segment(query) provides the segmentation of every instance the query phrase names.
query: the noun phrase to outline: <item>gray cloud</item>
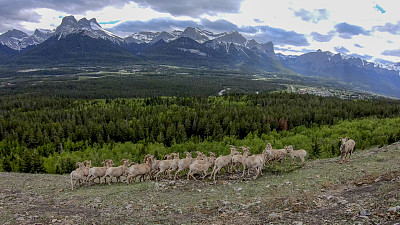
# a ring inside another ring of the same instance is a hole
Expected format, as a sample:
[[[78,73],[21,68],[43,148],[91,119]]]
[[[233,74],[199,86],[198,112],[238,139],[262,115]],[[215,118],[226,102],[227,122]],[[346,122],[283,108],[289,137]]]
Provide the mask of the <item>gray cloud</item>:
[[[62,12],[68,14],[83,14],[87,11],[92,10],[99,10],[107,6],[113,6],[120,7],[124,5],[130,1],[128,0],[70,0],[66,1],[56,0],[14,0],[10,2],[9,0],[0,0],[0,33],[13,28],[24,30],[21,24],[23,22],[39,22],[41,16],[34,11],[34,9],[43,8],[51,9]]]
[[[334,47],[334,50],[339,53],[344,54],[350,53],[349,52],[349,50],[342,46],[336,46],[338,47]]]
[[[304,46],[308,46],[310,45],[307,39],[304,34],[300,34],[296,32],[292,31],[288,31],[280,28],[275,28],[267,26],[258,26],[254,27],[257,28],[258,32],[251,37],[253,37],[258,39],[264,42],[272,41],[275,45],[285,45]]]
[[[127,33],[131,33],[143,31],[168,31],[176,29],[184,29],[187,27],[198,27],[200,24],[190,20],[176,20],[169,18],[155,18],[150,20],[144,21],[129,21],[123,22],[107,30],[109,30],[117,34]]]
[[[181,0],[132,0],[137,3],[143,7],[148,7],[160,12],[164,12],[169,13],[174,16],[185,16],[198,17],[202,15],[216,15],[220,13],[239,13],[241,2],[244,0]]]
[[[356,43],[353,45],[358,48],[364,48],[364,47]]]
[[[392,61],[386,60],[381,58],[377,58],[373,61],[383,63],[387,63],[390,64],[394,62]]]
[[[265,21],[255,18],[257,19],[252,19],[257,23],[263,23]]]
[[[386,50],[381,53],[383,55],[391,56],[395,56],[400,57],[400,49],[397,49],[393,50]]]
[[[354,53],[352,54],[348,54],[351,56],[360,58],[366,60],[370,60],[374,57],[373,56],[369,55],[361,55]]]
[[[114,33],[121,35],[127,35],[136,32],[145,31],[171,31],[175,29],[183,30],[187,27],[197,27],[203,29],[210,30],[214,32],[223,32],[235,30],[240,32],[245,36],[249,38],[254,38],[260,42],[266,42],[271,41],[275,44],[280,45],[308,46],[309,44],[304,34],[300,34],[293,31],[287,31],[283,29],[266,26],[244,26],[240,27],[226,20],[220,20],[212,21],[205,19],[200,20],[200,22],[196,22],[191,20],[176,20],[169,18],[156,18],[146,21],[127,21],[121,23],[108,30]]]
[[[206,19],[202,19],[200,24],[198,26],[202,28],[207,29],[214,31],[220,32],[236,30],[239,31],[240,29],[238,26],[226,20],[222,20],[222,19],[214,21],[211,21]]]
[[[297,17],[299,17],[304,21],[315,23],[317,23],[322,20],[327,20],[329,16],[328,10],[326,9],[314,9],[312,12],[304,9],[301,9],[297,11],[294,11],[294,15]]]
[[[387,32],[396,35],[400,35],[400,21],[398,21],[397,24],[393,24],[389,22],[382,26],[376,26],[372,29],[382,32]]]
[[[324,35],[316,32],[312,32],[311,35],[313,39],[314,40],[320,42],[328,42],[335,36],[335,32],[333,31],[329,32],[328,34]]]
[[[351,36],[362,35],[370,36],[371,35],[370,31],[368,31],[363,28],[359,26],[349,24],[344,22],[345,23],[340,23],[335,25],[334,27],[336,31],[337,32],[339,33],[339,37],[346,39],[350,39],[353,37]]]

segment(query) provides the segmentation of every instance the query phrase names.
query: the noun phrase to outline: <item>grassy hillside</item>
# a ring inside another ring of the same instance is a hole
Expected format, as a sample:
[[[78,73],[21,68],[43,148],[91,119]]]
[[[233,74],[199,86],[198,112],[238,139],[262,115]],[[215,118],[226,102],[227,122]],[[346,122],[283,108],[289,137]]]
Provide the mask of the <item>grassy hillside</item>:
[[[337,158],[309,161],[303,167],[290,165],[268,167],[261,178],[254,180],[240,180],[235,174],[224,175],[216,184],[209,180],[203,181],[177,181],[176,183],[165,180],[159,182],[149,181],[130,185],[122,184],[85,186],[73,191],[69,190],[69,177],[64,175],[0,173],[0,223],[23,224],[41,223],[66,224],[237,224],[264,224],[270,222],[274,224],[392,224],[400,222],[400,212],[389,212],[390,207],[400,206],[400,142],[389,146],[362,151],[356,151],[351,161],[340,165]]]

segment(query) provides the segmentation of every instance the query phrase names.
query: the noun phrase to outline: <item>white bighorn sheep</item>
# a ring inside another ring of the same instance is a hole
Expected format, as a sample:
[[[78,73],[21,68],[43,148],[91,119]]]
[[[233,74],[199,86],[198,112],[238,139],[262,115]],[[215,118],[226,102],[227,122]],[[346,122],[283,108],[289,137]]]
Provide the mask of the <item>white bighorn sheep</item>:
[[[290,144],[287,148],[288,153],[290,156],[293,164],[294,161],[295,163],[296,158],[299,158],[301,161],[301,163],[304,163],[305,159],[305,158],[307,155],[307,151],[303,150],[304,149],[297,150],[293,150],[293,146],[291,145]]]
[[[157,172],[155,176],[156,180],[158,180],[158,178],[161,174],[166,172],[170,167],[172,160],[173,155],[174,153],[170,154],[166,154],[164,158],[166,159],[159,162],[159,172]]]
[[[264,149],[263,154],[259,154],[248,156],[250,152],[250,148],[249,147],[247,148],[243,148],[243,163],[244,167],[243,168],[243,172],[242,177],[244,177],[246,169],[247,167],[248,169],[248,174],[249,176],[250,169],[254,169],[256,173],[254,179],[255,179],[259,176],[260,172],[262,175],[262,170],[264,165],[265,159],[266,155],[265,157],[266,152]]]
[[[270,163],[274,161],[277,161],[281,163],[285,159],[288,152],[287,151],[286,147],[285,145],[285,149],[281,149],[279,150],[273,149],[270,143],[269,142],[264,151],[266,155],[265,154],[266,161]]]
[[[178,169],[175,173],[174,179],[175,181],[177,177],[180,172],[185,170],[189,169],[189,166],[197,159],[192,158],[192,157],[191,153],[187,152],[185,152],[186,154],[186,158],[182,159],[179,160],[178,165]]]
[[[168,174],[169,179],[172,179],[171,172],[176,171],[178,168],[179,163],[180,159],[179,157],[179,153],[172,153],[172,154],[174,157],[170,164],[170,166],[167,172]]]
[[[211,172],[211,176],[213,176],[214,182],[216,178],[216,174],[224,167],[228,167],[231,165],[232,161],[232,156],[238,154],[236,147],[231,145],[231,152],[229,155],[223,156],[219,156],[215,161],[213,171]]]
[[[341,144],[340,148],[341,156],[340,163],[342,163],[344,159],[345,161],[348,155],[348,160],[350,160],[352,152],[354,151],[355,145],[356,144],[354,140],[353,139],[349,139],[349,137],[345,137],[345,138],[340,137]]]
[[[187,175],[187,180],[190,180],[190,176],[191,177],[195,180],[197,180],[194,175],[197,174],[201,174],[201,172],[204,176],[201,178],[203,179],[208,175],[207,173],[208,169],[212,166],[213,162],[212,156],[209,157],[211,158],[207,158],[206,160],[197,160],[192,164],[189,167],[189,171]],[[200,161],[205,161],[205,163],[203,162]],[[215,156],[214,157],[215,159]]]
[[[109,177],[110,178],[108,182],[109,186],[111,184],[113,177],[116,177],[118,183],[120,178],[120,177],[125,175],[128,168],[129,163],[130,163],[128,159],[122,159],[121,162],[122,165],[117,167],[111,167],[107,168],[106,173],[103,177],[105,183],[107,183],[107,177]]]
[[[146,156],[143,164],[139,164],[133,165],[128,169],[128,173],[126,181],[127,184],[134,182],[136,182],[135,178],[140,175],[142,176],[143,180],[144,181],[145,181],[145,177],[146,175],[150,175],[150,173],[152,165],[153,157],[151,156]]]
[[[238,171],[237,167],[240,166],[244,167],[243,166],[243,162],[244,164],[243,159],[244,159],[243,154],[237,154],[233,156],[232,159],[233,169],[235,172],[239,172]],[[243,146],[239,147],[243,149],[244,148]]]
[[[156,159],[153,155],[149,154],[147,154],[146,157],[151,157],[152,159],[152,167],[150,173],[150,178],[152,181],[155,177],[155,175],[159,170],[159,165],[161,161]]]
[[[90,160],[86,160],[84,161],[85,167],[83,171],[84,171],[84,176],[87,177],[89,173],[89,169],[91,168],[91,161]]]
[[[80,183],[81,179],[82,181],[84,177],[84,173],[85,167],[83,162],[78,162],[75,164],[79,167],[70,173],[71,188],[73,191],[76,186],[77,188],[77,183]]]
[[[114,165],[113,161],[110,159],[108,159],[100,163],[104,166],[102,167],[93,167],[89,169],[89,173],[87,177],[86,182],[90,182],[97,178],[99,179],[99,183],[101,183],[101,177],[103,177],[105,175],[108,168]]]

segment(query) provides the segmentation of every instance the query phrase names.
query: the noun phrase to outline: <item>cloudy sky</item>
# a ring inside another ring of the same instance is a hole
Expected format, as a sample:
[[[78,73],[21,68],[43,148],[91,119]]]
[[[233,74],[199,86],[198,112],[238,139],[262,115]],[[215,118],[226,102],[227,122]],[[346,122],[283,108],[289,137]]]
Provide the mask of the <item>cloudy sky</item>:
[[[275,45],[276,52],[287,54],[300,54],[318,49],[360,57],[367,60],[389,61],[400,62],[400,2],[396,0],[301,0],[155,0],[70,0],[66,1],[56,0],[0,0],[0,34],[14,28],[32,34],[35,28],[55,29],[61,22],[63,16],[73,15],[78,19],[85,17],[89,19],[94,18],[106,29],[118,35],[124,37],[134,32],[145,31],[155,31],[181,29],[191,26],[218,32],[238,30],[248,38],[253,38],[260,42],[272,41]]]

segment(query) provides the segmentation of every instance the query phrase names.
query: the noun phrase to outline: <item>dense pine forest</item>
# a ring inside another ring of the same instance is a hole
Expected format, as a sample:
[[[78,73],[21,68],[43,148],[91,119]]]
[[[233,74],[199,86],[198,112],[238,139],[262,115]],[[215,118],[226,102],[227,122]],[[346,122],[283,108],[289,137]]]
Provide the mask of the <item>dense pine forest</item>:
[[[337,156],[339,152],[339,136],[350,136],[357,141],[356,149],[363,149],[375,145],[383,145],[400,140],[400,102],[395,100],[347,100],[314,96],[282,93],[248,95],[242,94],[234,94],[218,97],[159,97],[126,99],[80,99],[49,97],[7,96],[0,98],[0,154],[1,170],[6,171],[59,173],[67,173],[74,169],[76,161],[89,158],[96,165],[106,158],[120,159],[127,157],[137,161],[142,160],[145,154],[150,153],[160,157],[169,152],[178,152],[198,150],[205,152],[212,151],[218,154],[227,154],[229,144],[250,146],[253,152],[260,152],[269,141],[276,149],[291,143],[296,149],[306,149],[312,158]]]

